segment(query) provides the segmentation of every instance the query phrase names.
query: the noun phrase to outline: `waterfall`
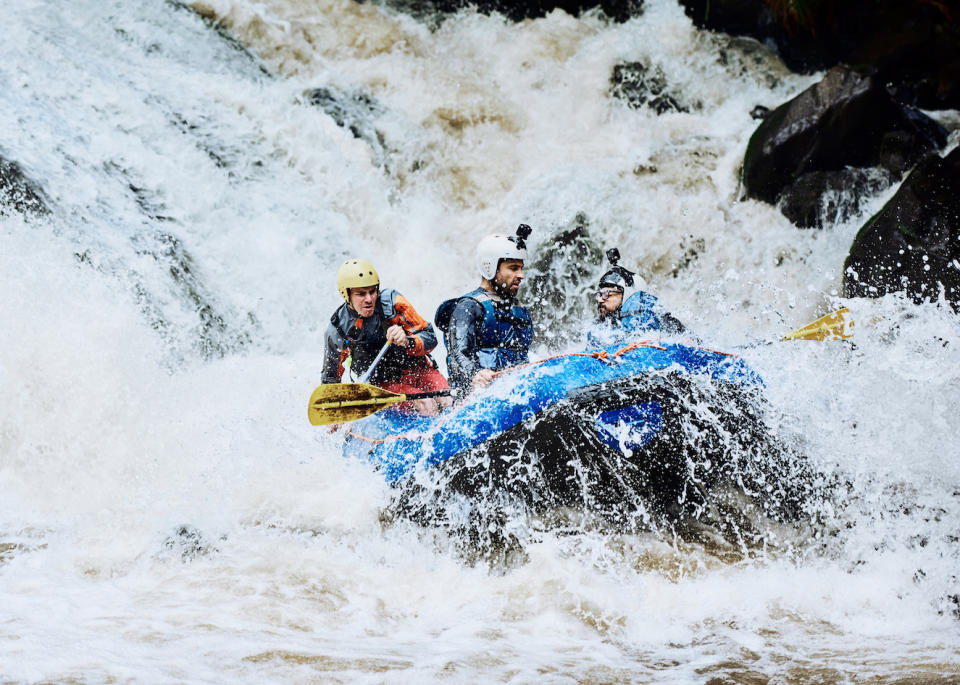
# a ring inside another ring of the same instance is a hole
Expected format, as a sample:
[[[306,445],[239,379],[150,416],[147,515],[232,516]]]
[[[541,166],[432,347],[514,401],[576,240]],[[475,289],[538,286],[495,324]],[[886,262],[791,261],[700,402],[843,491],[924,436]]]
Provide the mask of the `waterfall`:
[[[840,300],[841,265],[858,228],[896,189],[865,197],[822,230],[798,230],[774,207],[741,198],[738,177],[756,106],[774,107],[815,82],[816,75],[793,75],[760,43],[696,30],[675,0],[645,0],[643,14],[617,24],[595,10],[575,18],[559,10],[519,24],[467,10],[436,22],[373,3],[229,0],[122,2],[118,0],[7,0],[0,16],[0,385],[6,392],[0,423],[0,682],[211,682],[413,681],[790,682],[931,679],[958,672],[960,461],[955,414],[960,398],[960,328],[950,309],[901,300]],[[473,250],[481,236],[529,223],[535,265],[522,296],[548,325],[533,356],[570,348],[578,314],[610,246],[676,316],[717,349],[736,346],[762,377],[781,432],[815,465],[842,481],[846,497],[814,527],[783,531],[785,545],[745,550],[647,534],[529,534],[521,564],[500,568],[464,562],[441,531],[388,517],[393,492],[366,464],[341,457],[341,436],[308,425],[305,402],[319,381],[324,330],[339,299],[333,273],[347,257],[363,256],[426,317],[445,299],[476,287]],[[856,343],[778,343],[781,335],[842,304],[856,310]],[[583,249],[563,249],[558,240],[575,231]],[[650,76],[646,93],[629,85]]]

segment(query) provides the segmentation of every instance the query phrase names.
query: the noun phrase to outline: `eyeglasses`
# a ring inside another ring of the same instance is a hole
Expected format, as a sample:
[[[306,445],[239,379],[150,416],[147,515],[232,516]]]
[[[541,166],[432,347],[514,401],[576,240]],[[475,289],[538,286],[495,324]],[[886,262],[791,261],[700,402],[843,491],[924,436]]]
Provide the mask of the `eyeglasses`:
[[[596,293],[596,297],[598,301],[602,301],[607,299],[611,296],[615,294],[622,294],[622,290],[618,288],[602,288]]]

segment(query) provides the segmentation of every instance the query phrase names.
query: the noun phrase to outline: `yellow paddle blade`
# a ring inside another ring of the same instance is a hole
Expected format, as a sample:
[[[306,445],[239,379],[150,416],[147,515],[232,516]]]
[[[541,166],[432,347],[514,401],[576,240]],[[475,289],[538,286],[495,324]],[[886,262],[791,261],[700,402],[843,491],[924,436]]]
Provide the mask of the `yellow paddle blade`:
[[[853,333],[854,321],[849,315],[849,310],[845,307],[822,317],[784,336],[783,340],[815,340],[820,341],[852,338]]]
[[[406,395],[393,393],[372,385],[360,383],[333,383],[318,386],[311,395],[308,406],[308,419],[312,425],[328,425],[352,421],[363,418],[380,410],[406,399]]]

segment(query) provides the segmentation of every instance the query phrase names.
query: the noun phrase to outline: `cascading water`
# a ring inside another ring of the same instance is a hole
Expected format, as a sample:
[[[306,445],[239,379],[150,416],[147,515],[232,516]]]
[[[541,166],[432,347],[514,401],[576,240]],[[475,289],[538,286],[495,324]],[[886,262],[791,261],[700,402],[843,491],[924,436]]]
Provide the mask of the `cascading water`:
[[[960,673],[960,451],[955,417],[960,393],[960,326],[948,307],[885,301],[837,301],[841,262],[857,229],[894,191],[860,200],[858,214],[818,232],[796,230],[775,208],[739,198],[737,177],[756,105],[775,106],[814,81],[790,74],[757,44],[696,31],[673,0],[647,0],[643,15],[622,24],[559,13],[517,24],[467,11],[432,25],[375,5],[352,2],[209,0],[195,3],[10,0],[0,8],[4,37],[0,50],[0,380],[6,396],[0,416],[0,682],[414,682],[427,680],[701,682],[937,682]],[[773,340],[830,307],[848,303],[857,315],[856,344],[774,343],[746,346],[742,354],[764,377],[776,433],[841,484],[842,498],[825,502],[816,525],[775,531],[784,545],[737,547],[642,532],[536,533],[525,538],[523,563],[504,567],[466,564],[438,530],[383,519],[394,494],[368,466],[340,457],[340,439],[306,423],[305,401],[319,380],[322,335],[337,300],[333,271],[348,256],[364,256],[423,313],[475,285],[471,250],[481,235],[522,222],[532,225],[535,266],[525,295],[540,304],[540,354],[576,345],[576,313],[605,248],[614,246],[677,317],[715,348]],[[658,107],[625,93],[611,80],[618,64],[662,75]],[[553,239],[574,233],[575,249]]]

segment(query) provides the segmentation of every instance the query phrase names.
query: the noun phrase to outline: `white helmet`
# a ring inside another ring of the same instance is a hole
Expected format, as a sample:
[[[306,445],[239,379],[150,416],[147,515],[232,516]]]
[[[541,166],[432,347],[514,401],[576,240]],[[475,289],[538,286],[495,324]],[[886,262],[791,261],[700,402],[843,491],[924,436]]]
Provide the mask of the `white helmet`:
[[[505,259],[526,260],[527,256],[525,241],[531,231],[530,227],[525,224],[519,224],[516,236],[509,236],[501,234],[490,235],[481,240],[477,248],[477,262],[480,275],[487,280],[494,280],[500,261]]]

